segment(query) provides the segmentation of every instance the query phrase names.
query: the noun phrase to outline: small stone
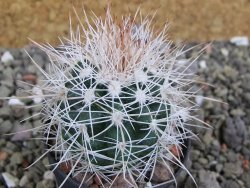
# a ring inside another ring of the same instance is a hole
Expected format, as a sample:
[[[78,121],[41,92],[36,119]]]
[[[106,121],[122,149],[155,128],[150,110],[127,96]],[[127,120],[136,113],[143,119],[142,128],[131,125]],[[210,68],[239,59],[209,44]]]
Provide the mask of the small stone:
[[[221,186],[223,188],[240,188],[239,184],[237,183],[233,180],[227,180],[223,182]]]
[[[32,89],[32,94],[33,92],[34,96],[37,96],[33,98],[34,103],[37,104],[41,103],[43,100],[43,93],[41,89],[42,88],[37,87],[39,86],[34,86]]]
[[[243,182],[244,180],[245,186],[247,188],[249,188],[250,186],[250,173],[243,173],[242,178]]]
[[[22,154],[19,152],[14,152],[11,157],[10,159],[10,163],[14,165],[18,165],[22,163],[23,159]]]
[[[222,171],[223,167],[223,165],[219,163],[217,163],[215,167],[216,171],[216,172],[220,173]]]
[[[21,100],[20,102],[20,99],[16,98],[12,98],[8,101],[8,105],[13,106],[24,106],[24,104]]]
[[[9,51],[8,51],[4,52],[4,53],[1,58],[1,61],[4,63],[8,63],[14,60],[13,56],[12,55]]]
[[[201,165],[207,165],[208,164],[208,160],[205,158],[199,158],[198,161]]]
[[[248,37],[244,36],[237,36],[232,38],[231,37],[230,42],[236,45],[237,46],[248,46],[249,45],[249,41]]]
[[[15,144],[11,142],[7,142],[5,148],[6,149],[12,151],[12,152],[17,150],[18,149],[16,145]]]
[[[231,177],[235,176],[239,177],[243,172],[243,170],[240,163],[236,162],[237,163],[225,163],[224,166],[223,170],[225,175],[224,176],[229,178],[233,178]]]
[[[74,179],[78,181],[80,183],[83,181],[85,185],[89,186],[90,185],[94,183],[93,175],[94,177],[94,175],[90,173],[84,174],[86,173],[78,173],[75,177],[74,175]]]
[[[226,156],[229,162],[236,162],[238,160],[238,156],[237,155],[234,151],[230,150],[227,154]]]
[[[11,132],[11,131],[13,127],[13,123],[9,120],[4,121],[2,124],[1,122],[0,128],[0,132],[1,134],[5,134]],[[0,112],[2,110],[1,108]]]
[[[12,93],[11,89],[10,89],[7,87],[2,85],[1,87],[0,85],[0,97],[7,97]]]
[[[23,76],[22,79],[24,81],[29,81],[33,83],[34,85],[37,81],[37,76],[33,74],[27,74]]]
[[[207,68],[206,61],[204,60],[198,62],[200,68],[203,70]]]
[[[236,116],[245,116],[245,112],[241,109],[240,108],[236,109],[232,109],[230,112],[231,115]]]
[[[8,188],[16,187],[18,185],[19,181],[19,179],[10,174],[6,172],[2,173],[2,176]]]
[[[192,150],[191,151],[190,156],[193,161],[195,161],[199,158],[200,154],[200,151],[195,149],[194,149]]]
[[[158,162],[160,161],[156,162],[155,169],[153,173],[152,180],[152,182],[159,183],[169,180],[172,178],[171,172],[170,172],[169,168],[171,168],[171,165],[169,165],[168,169],[163,162]],[[173,169],[170,170],[173,172]]]
[[[221,188],[217,180],[217,178],[219,175],[217,173],[209,171],[201,170],[199,172],[199,179],[201,186],[202,184],[204,188]]]
[[[32,135],[31,132],[32,134],[32,129],[31,131],[32,127],[31,124],[27,123],[24,125],[20,126],[16,126],[14,132],[16,133],[11,137],[11,141],[22,141],[30,139]]]
[[[226,119],[226,124],[223,128],[223,138],[226,144],[230,147],[237,150],[237,151],[241,149],[242,147],[242,145],[246,137],[246,127],[244,121],[239,117],[237,117],[233,119],[229,117],[227,118]]]
[[[45,171],[43,175],[43,178],[46,180],[55,180],[54,173],[52,171],[48,170],[49,171]]]
[[[204,97],[200,95],[196,95],[198,96],[195,96],[195,101],[198,106],[201,106],[203,104],[204,98]]]
[[[95,184],[100,185],[102,185],[102,181],[100,177],[96,177],[98,176],[96,175],[95,174],[94,179]]]
[[[21,187],[25,187],[25,186],[29,181],[29,179],[27,175],[23,175],[21,179],[20,178],[19,186]]]
[[[0,161],[3,161],[7,159],[8,155],[8,153],[4,151],[0,151]]]
[[[227,57],[229,53],[229,52],[226,48],[222,48],[221,51],[222,54]]]
[[[212,131],[207,131],[203,137],[202,136],[203,143],[204,141],[205,146],[209,146],[212,142],[214,139],[212,135]]]
[[[116,177],[112,187],[117,188],[126,188],[133,187],[137,187],[135,184],[134,180],[130,180],[132,179],[127,175],[125,177],[121,174],[122,175],[118,175],[118,177]]]
[[[91,188],[99,188],[99,186],[95,183],[93,184],[92,184],[88,187]],[[106,188],[106,187],[105,186],[105,188]]]
[[[193,168],[193,169],[198,170],[204,169],[203,168],[203,167],[200,163],[196,162],[195,162],[192,164]]]

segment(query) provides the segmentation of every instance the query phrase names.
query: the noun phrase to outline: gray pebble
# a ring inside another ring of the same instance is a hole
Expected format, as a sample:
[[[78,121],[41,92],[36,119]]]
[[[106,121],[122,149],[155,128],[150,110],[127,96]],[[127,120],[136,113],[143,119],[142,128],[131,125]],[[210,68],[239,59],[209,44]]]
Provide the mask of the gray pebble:
[[[223,188],[240,188],[239,184],[237,183],[233,180],[227,180],[223,182],[221,186]]]
[[[21,164],[23,160],[22,155],[20,152],[14,152],[11,157],[10,159],[10,163],[13,165],[17,165]]]
[[[245,183],[245,187],[249,188],[250,186],[250,173],[249,172],[247,173],[243,173],[242,178],[243,182]]]
[[[199,182],[203,187],[204,188],[221,188],[218,182],[217,181],[218,174],[210,171],[200,170],[199,173],[199,181],[201,182]]]
[[[238,177],[243,173],[243,170],[240,162],[236,162],[234,163],[225,163],[224,166],[223,170],[224,172],[224,176],[228,178],[231,178],[235,176]]]
[[[9,87],[3,85],[1,86],[0,87],[0,97],[9,97],[12,92],[11,88],[10,90]]]
[[[11,132],[11,131],[13,127],[13,123],[9,120],[7,120],[3,122],[0,124],[0,132],[1,134],[5,134]]]

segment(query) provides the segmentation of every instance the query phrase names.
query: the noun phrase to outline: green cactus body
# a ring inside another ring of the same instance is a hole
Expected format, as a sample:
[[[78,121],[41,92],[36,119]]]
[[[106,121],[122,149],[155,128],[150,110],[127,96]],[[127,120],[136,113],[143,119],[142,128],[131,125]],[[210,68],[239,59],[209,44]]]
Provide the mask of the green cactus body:
[[[96,165],[107,166],[118,165],[117,168],[121,168],[125,161],[131,165],[142,161],[146,162],[155,151],[155,146],[162,133],[168,124],[167,119],[170,112],[170,108],[169,104],[162,104],[160,100],[159,102],[145,101],[144,105],[136,101],[136,92],[139,88],[141,91],[146,90],[151,96],[147,98],[160,98],[160,87],[163,83],[165,79],[155,77],[144,69],[149,78],[148,82],[152,82],[151,88],[147,88],[147,83],[133,83],[127,86],[121,86],[121,93],[117,96],[110,96],[107,84],[101,83],[97,83],[96,79],[90,75],[84,78],[80,78],[80,72],[85,69],[80,61],[75,68],[71,71],[72,79],[66,83],[64,87],[68,89],[67,98],[67,102],[70,107],[64,119],[67,123],[74,122],[80,126],[77,128],[64,129],[62,133],[63,139],[67,140],[78,133],[75,131],[86,131],[78,135],[77,142],[74,146],[75,148],[82,146],[90,151],[98,153],[101,157],[97,155],[89,154],[88,158]],[[83,92],[91,91],[94,96],[93,101],[90,105],[84,102]],[[153,130],[152,121],[162,120],[158,130]],[[60,108],[62,110],[66,109],[64,103],[61,103]],[[112,114],[116,119],[112,121]],[[84,125],[84,130],[82,129],[81,125]],[[98,71],[94,66],[93,70]]]

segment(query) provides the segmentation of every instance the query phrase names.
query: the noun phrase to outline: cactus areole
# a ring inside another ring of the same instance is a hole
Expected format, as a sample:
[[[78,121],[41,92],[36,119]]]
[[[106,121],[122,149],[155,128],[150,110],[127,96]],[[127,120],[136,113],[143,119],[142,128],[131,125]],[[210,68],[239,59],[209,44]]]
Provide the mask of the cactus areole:
[[[51,63],[48,73],[41,69],[45,77],[39,86],[43,92],[43,107],[41,112],[44,116],[44,129],[47,141],[53,139],[50,150],[56,153],[57,166],[64,162],[71,164],[71,169],[67,177],[76,175],[80,173],[91,173],[99,177],[111,186],[116,178],[121,175],[128,178],[128,182],[133,186],[138,182],[144,182],[146,177],[150,182],[152,175],[148,176],[148,171],[153,174],[157,162],[161,162],[171,171],[170,164],[174,163],[181,168],[185,169],[180,158],[184,140],[193,135],[188,126],[187,120],[193,117],[188,113],[195,108],[190,103],[190,98],[193,94],[190,89],[193,83],[192,74],[186,72],[191,62],[185,66],[178,62],[183,52],[177,47],[172,48],[172,43],[166,37],[166,27],[161,31],[155,34],[150,28],[151,20],[143,19],[137,25],[134,18],[124,18],[121,24],[117,25],[112,18],[108,8],[105,20],[95,17],[93,22],[94,26],[90,24],[87,18],[85,26],[73,33],[71,29],[70,39],[57,48],[39,45],[50,57]],[[180,149],[178,156],[170,151],[173,146]]]

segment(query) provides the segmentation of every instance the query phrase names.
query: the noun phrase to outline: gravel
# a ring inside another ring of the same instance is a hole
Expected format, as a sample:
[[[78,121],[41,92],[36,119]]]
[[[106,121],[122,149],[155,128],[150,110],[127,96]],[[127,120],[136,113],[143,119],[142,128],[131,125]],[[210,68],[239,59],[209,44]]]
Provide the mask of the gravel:
[[[194,67],[197,72],[200,81],[206,82],[212,85],[211,87],[204,84],[197,84],[197,86],[203,88],[198,92],[199,96],[193,100],[202,108],[197,112],[197,116],[203,118],[205,122],[211,125],[212,129],[202,129],[194,130],[198,135],[200,140],[192,141],[192,149],[190,153],[190,165],[189,169],[195,180],[199,188],[250,188],[250,78],[250,47],[247,45],[240,45],[231,42],[219,41],[207,46]],[[31,139],[40,137],[40,133],[35,131],[27,132],[28,129],[36,127],[41,124],[39,116],[34,116],[39,111],[39,107],[32,110],[24,108],[21,104],[28,105],[34,104],[33,100],[27,100],[15,101],[20,105],[11,105],[6,101],[0,100],[0,175],[0,188],[6,187],[6,179],[16,187],[35,188],[55,188],[55,177],[50,175],[51,172],[48,166],[48,161],[46,157],[34,164],[32,164],[43,152],[43,144],[38,140]],[[42,76],[35,67],[23,49],[0,49],[0,55],[1,59],[0,64],[0,96],[11,96],[24,95],[18,88],[29,89],[33,89],[30,85],[26,85],[16,80],[22,80],[31,83],[36,84],[37,78]],[[48,58],[45,54],[35,47],[30,46],[25,48],[29,53],[43,68],[47,67]],[[183,188],[194,188],[195,184],[190,176],[184,175],[180,178],[184,181],[178,184]],[[185,54],[185,58],[189,58],[197,55],[204,46],[200,46],[193,49]],[[207,100],[202,97],[207,97],[223,101],[222,103],[215,102]],[[5,136],[6,132],[15,134]],[[196,44],[187,44],[187,48]],[[193,123],[201,125],[198,121]],[[25,118],[34,115],[28,119]]]

